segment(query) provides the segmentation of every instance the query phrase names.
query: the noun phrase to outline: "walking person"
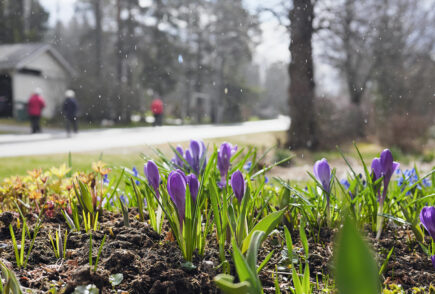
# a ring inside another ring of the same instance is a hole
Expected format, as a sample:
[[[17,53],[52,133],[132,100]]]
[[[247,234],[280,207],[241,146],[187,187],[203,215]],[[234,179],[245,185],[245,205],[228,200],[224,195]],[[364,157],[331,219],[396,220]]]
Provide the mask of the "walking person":
[[[45,106],[45,102],[42,96],[42,91],[40,88],[36,88],[33,93],[28,102],[28,113],[31,123],[31,130],[32,134],[41,132],[40,120],[42,111]]]
[[[151,106],[151,110],[154,116],[154,121],[153,126],[160,126],[162,125],[163,115],[163,108],[164,108],[162,100],[160,98],[156,98],[152,101]]]
[[[78,105],[77,100],[76,100],[74,91],[70,90],[67,90],[65,94],[65,98],[62,109],[62,113],[65,119],[65,124],[68,137],[69,135],[70,137],[71,128],[71,126],[75,134],[76,133],[78,132],[77,117],[78,109]]]

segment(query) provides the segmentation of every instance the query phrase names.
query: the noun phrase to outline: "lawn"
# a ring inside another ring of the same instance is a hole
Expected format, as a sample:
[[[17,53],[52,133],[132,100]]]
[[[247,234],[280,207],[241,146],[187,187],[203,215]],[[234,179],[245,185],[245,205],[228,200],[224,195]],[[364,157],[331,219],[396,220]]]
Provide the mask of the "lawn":
[[[115,167],[125,166],[130,168],[134,166],[138,167],[142,167],[143,161],[141,154],[151,157],[155,157],[154,147],[160,150],[167,155],[173,154],[169,144],[165,144],[151,147],[149,146],[140,146],[82,153],[71,153],[73,170],[90,171],[92,162],[102,160],[110,166]],[[285,142],[285,132],[270,132],[211,139],[205,140],[205,144],[211,146],[227,141],[237,145],[249,148],[253,147],[257,148],[259,153],[263,153],[269,150],[266,162],[271,163],[282,158],[279,157],[280,152],[275,149],[271,150],[268,149],[284,142]],[[48,169],[54,166],[59,166],[63,164],[68,164],[68,153],[60,154],[16,157],[6,158],[2,158],[2,169],[0,169],[0,180],[6,177],[17,175],[25,175],[28,170],[32,170],[36,168]],[[289,151],[285,151],[283,156],[293,155],[292,166],[294,168],[298,167],[303,168],[322,158],[326,158],[340,166],[346,166],[340,154],[336,149],[331,150],[310,152],[312,151],[303,150],[293,153]],[[368,161],[381,151],[383,147],[376,144],[365,142],[358,142],[359,151],[360,150],[364,159]],[[396,151],[393,155],[407,165],[411,165],[415,162],[421,161],[421,155],[405,155]],[[352,144],[347,144],[341,147],[345,155],[354,160],[358,160],[358,156]],[[189,142],[181,142],[170,145],[175,146],[180,145],[184,147],[188,146]],[[282,170],[278,169],[277,173],[282,173],[284,177],[291,169]],[[305,179],[307,179],[305,171],[294,170],[294,172],[303,173]]]
[[[128,148],[116,149],[112,149],[99,152],[75,153],[71,154],[73,170],[90,171],[92,162],[101,160],[113,167],[120,166],[125,166],[130,168],[134,166],[143,167],[143,160],[141,157],[141,153],[151,157],[155,155],[153,148],[157,148],[166,154],[171,154],[172,151],[168,144],[153,147],[147,146],[140,146]],[[28,170],[32,170],[36,168],[48,169],[54,166],[59,166],[63,164],[68,164],[68,154],[54,154],[52,155],[24,156],[18,157],[2,158],[2,167],[0,170],[0,179],[11,176],[18,175],[25,175]],[[263,150],[275,145],[277,138],[284,138],[285,133],[281,132],[274,133],[264,133],[248,135],[243,135],[235,137],[218,138],[204,141],[211,146],[220,142],[226,141],[230,141],[241,146],[255,146]],[[181,142],[177,144],[171,144],[174,146],[179,145],[186,147],[190,142]]]

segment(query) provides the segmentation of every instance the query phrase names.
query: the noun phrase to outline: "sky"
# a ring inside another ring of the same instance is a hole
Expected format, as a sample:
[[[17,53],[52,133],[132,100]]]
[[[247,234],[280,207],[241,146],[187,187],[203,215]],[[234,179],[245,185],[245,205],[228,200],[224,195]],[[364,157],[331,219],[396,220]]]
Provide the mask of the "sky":
[[[277,21],[272,17],[266,15],[261,18],[262,23],[261,26],[263,33],[261,41],[256,48],[254,60],[258,64],[266,66],[271,63],[278,61],[289,62],[288,39],[288,35],[285,28],[279,25]],[[67,23],[72,17],[74,13],[74,4],[77,0],[40,0],[40,2],[50,13],[50,25],[54,25],[59,18],[62,22]],[[245,0],[248,9],[255,10],[261,3],[265,3],[261,0]],[[148,0],[140,0],[143,1],[150,1]]]

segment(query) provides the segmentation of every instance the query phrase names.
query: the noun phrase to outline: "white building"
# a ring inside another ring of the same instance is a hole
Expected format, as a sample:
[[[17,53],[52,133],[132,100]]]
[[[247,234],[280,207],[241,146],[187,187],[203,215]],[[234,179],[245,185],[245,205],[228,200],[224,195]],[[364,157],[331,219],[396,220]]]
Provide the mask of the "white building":
[[[55,116],[64,98],[65,91],[68,87],[70,79],[74,74],[74,70],[62,56],[50,45],[38,43],[31,44],[22,44],[0,45],[0,117],[19,117],[19,112],[25,111],[25,105],[36,87],[42,89],[42,95],[46,102],[46,106],[42,115],[47,118],[51,118]]]

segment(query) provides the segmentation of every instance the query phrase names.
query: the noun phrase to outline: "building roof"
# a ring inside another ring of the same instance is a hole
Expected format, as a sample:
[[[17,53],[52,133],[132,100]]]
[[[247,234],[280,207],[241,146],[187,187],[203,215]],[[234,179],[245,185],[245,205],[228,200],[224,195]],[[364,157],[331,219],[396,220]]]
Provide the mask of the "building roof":
[[[70,75],[74,75],[75,73],[74,69],[70,65],[55,48],[48,44],[40,43],[24,43],[20,44],[4,44],[0,45],[0,70],[20,69],[24,67],[29,62],[38,56],[48,51],[52,56]]]

